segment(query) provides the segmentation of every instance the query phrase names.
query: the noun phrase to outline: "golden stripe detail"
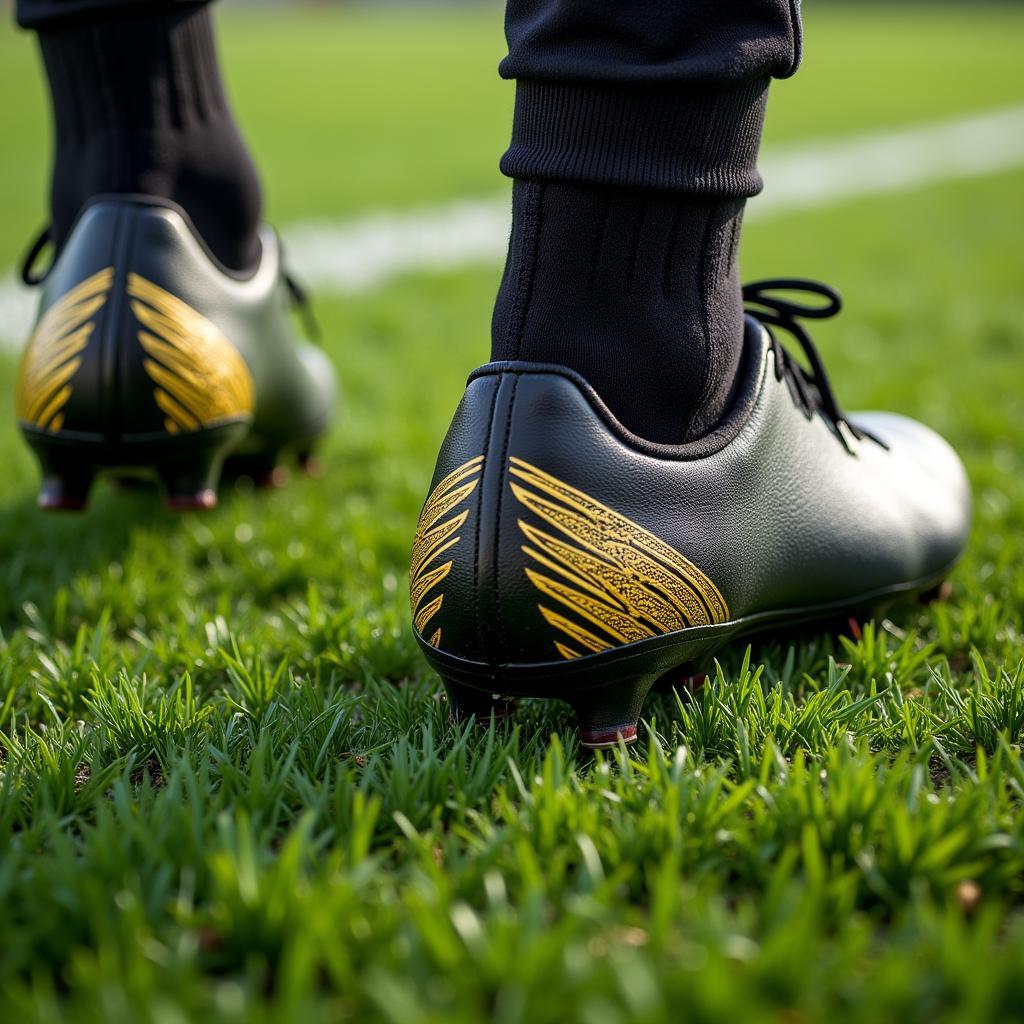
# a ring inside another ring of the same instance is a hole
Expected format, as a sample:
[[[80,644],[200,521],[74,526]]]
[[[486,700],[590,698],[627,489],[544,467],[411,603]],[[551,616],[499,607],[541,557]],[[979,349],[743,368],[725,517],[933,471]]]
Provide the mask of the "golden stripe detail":
[[[54,433],[62,429],[65,421],[64,410],[73,393],[72,382],[82,364],[81,354],[86,348],[95,330],[95,318],[108,300],[114,279],[114,269],[109,267],[93,275],[69,291],[42,316],[29,343],[19,369],[15,398],[16,416],[25,424]]]
[[[431,601],[419,608],[413,621],[418,632],[422,634],[430,620],[439,612],[443,602],[443,593],[435,596]]]
[[[154,400],[165,416],[165,429],[172,434],[194,431],[252,415],[255,404],[255,390],[251,374],[241,354],[211,321],[170,293],[137,274],[129,274],[127,284],[132,311],[140,327],[137,333],[138,341],[148,356],[143,365],[155,386]]]
[[[511,489],[517,501],[539,521],[539,525],[520,518],[519,527],[527,543],[521,548],[532,564],[525,567],[526,576],[541,594],[561,607],[557,611],[545,604],[537,605],[547,623],[574,643],[571,647],[556,639],[556,649],[563,658],[580,657],[577,647],[591,653],[686,628],[724,622],[729,618],[728,605],[715,584],[689,560],[645,528],[561,480],[514,456],[510,461]]]
[[[479,486],[485,457],[479,456],[462,465],[442,479],[429,495],[419,518],[414,541],[410,570],[410,600],[415,628],[420,635],[425,635],[426,627],[441,610],[444,598],[443,591],[428,599],[428,595],[448,577],[454,565],[454,558],[438,564],[440,556],[455,549],[461,539],[460,531],[468,519],[469,509],[458,510]],[[435,647],[440,647],[442,629],[436,628],[428,642]]]
[[[562,631],[575,640],[589,651],[594,653],[610,649],[612,644],[604,640],[569,618],[541,604],[540,610],[545,619],[549,624]]]

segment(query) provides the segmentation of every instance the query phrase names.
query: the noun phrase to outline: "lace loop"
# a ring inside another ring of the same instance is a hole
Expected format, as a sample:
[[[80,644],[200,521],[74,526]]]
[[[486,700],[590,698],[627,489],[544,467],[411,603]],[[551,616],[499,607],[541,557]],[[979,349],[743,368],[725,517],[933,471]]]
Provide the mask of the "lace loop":
[[[318,321],[313,310],[312,303],[306,288],[287,270],[282,274],[294,307],[302,319],[306,332],[310,339],[318,343],[322,342],[322,332]]]
[[[26,286],[33,287],[41,285],[54,267],[52,262],[45,272],[38,274],[34,273],[34,267],[40,256],[48,245],[52,242],[52,225],[48,225],[40,231],[23,259],[20,273],[21,279]]]
[[[286,248],[284,243],[278,235],[279,253],[282,268],[282,276],[293,306],[301,319],[306,333],[310,340],[318,344],[322,342],[322,333],[319,322],[314,312],[310,296],[306,288],[287,268]]]
[[[751,282],[743,287],[743,300],[749,304],[759,306],[771,313],[780,317],[812,319],[828,319],[838,314],[842,309],[842,299],[839,292],[824,283],[795,278],[777,278]],[[813,305],[794,302],[771,292],[802,292],[820,297],[826,300],[825,304]]]
[[[836,315],[842,309],[842,298],[836,290],[820,282],[794,278],[779,278],[756,281],[745,285],[742,290],[746,311],[767,326],[781,328],[793,336],[799,344],[810,366],[810,373],[788,355],[776,338],[772,335],[772,347],[775,354],[777,375],[787,377],[795,399],[810,418],[818,408],[831,420],[839,437],[847,447],[846,431],[859,441],[866,435],[850,422],[840,406],[829,381],[822,359],[808,332],[801,323],[801,319],[824,320]],[[824,299],[824,304],[811,304],[797,302],[777,294],[779,292],[800,292]]]

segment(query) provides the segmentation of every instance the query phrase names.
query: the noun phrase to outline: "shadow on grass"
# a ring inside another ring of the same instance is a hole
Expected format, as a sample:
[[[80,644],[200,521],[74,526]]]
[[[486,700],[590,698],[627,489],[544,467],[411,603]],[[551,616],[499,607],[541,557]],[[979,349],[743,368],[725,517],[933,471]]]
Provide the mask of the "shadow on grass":
[[[93,491],[88,509],[80,513],[45,513],[39,510],[33,495],[0,507],[0,630],[6,632],[25,623],[32,606],[47,620],[51,619],[57,594],[77,580],[110,572],[131,547],[136,530],[158,527],[171,533],[179,528],[180,519],[165,510],[157,488],[120,488],[107,481],[99,481]]]

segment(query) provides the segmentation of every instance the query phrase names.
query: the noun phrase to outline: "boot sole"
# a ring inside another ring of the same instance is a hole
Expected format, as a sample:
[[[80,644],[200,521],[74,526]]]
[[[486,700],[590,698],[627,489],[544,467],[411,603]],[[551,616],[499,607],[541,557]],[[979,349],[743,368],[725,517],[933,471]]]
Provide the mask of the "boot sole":
[[[902,599],[942,600],[948,597],[948,576],[955,562],[936,574],[911,582],[898,584],[839,602],[759,613],[723,623],[678,631],[573,660],[531,664],[511,664],[497,667],[456,657],[430,646],[421,636],[416,636],[427,660],[441,678],[449,697],[452,719],[461,721],[473,715],[484,720],[493,712],[505,711],[511,699],[522,697],[562,699],[571,705],[577,714],[580,744],[587,749],[602,749],[635,742],[642,705],[653,686],[668,673],[706,664],[714,654],[730,642],[779,629],[790,629],[822,621],[873,614]]]
[[[41,510],[58,512],[77,512],[86,509],[93,485],[99,476],[110,475],[130,483],[153,478],[162,486],[167,507],[173,511],[208,510],[217,507],[217,493],[225,460],[249,433],[250,423],[246,420],[225,423],[191,433],[110,443],[98,438],[46,433],[22,426],[23,435],[40,464],[43,478],[38,501]]]

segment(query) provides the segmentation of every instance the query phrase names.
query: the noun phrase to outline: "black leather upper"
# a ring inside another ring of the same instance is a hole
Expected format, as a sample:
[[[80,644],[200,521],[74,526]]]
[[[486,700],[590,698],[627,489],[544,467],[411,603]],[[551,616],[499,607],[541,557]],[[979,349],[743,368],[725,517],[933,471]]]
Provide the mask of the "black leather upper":
[[[458,508],[469,512],[457,539],[433,564],[451,560],[450,571],[426,595],[444,598],[422,635],[427,642],[439,628],[438,649],[452,656],[493,666],[538,664],[590,653],[565,631],[620,647],[634,634],[627,621],[617,641],[594,625],[612,613],[586,611],[606,591],[621,596],[623,609],[652,634],[666,633],[674,611],[661,612],[666,587],[655,578],[665,573],[690,579],[698,606],[679,626],[739,620],[762,612],[832,605],[941,576],[961,554],[970,528],[970,493],[962,464],[949,446],[926,427],[893,414],[865,413],[851,418],[874,437],[843,437],[822,414],[805,415],[776,373],[767,331],[751,318],[743,374],[735,408],[716,433],[694,444],[675,448],[648,444],[622,430],[582,379],[556,367],[509,363],[482,368],[474,374],[440,454],[434,485],[473,457],[485,456],[479,485]],[[602,533],[589,531],[588,517],[608,519]],[[563,583],[572,587],[573,601],[560,599]],[[553,627],[553,612],[569,620]],[[606,580],[595,585],[593,565]],[[569,507],[566,529],[557,525]],[[658,540],[673,550],[659,553]]]
[[[251,444],[280,445],[315,438],[325,430],[336,400],[335,372],[324,354],[313,346],[297,344],[289,317],[289,297],[282,273],[278,240],[271,230],[262,232],[262,258],[254,275],[244,279],[225,270],[211,257],[181,209],[142,197],[100,197],[85,208],[44,285],[39,320],[83,283],[107,269],[112,272],[86,344],[77,358],[59,432],[63,438],[129,444],[168,436],[168,415],[155,398],[160,382],[152,374],[157,360],[139,339],[148,330],[161,345],[161,302],[171,303],[174,316],[180,308],[186,318],[179,325],[183,350],[172,352],[170,370],[200,391],[233,383],[231,375],[247,378],[238,387],[251,389],[252,401],[233,396],[221,403],[225,418],[251,421]],[[149,308],[157,319],[148,325],[139,319],[139,310]],[[192,428],[196,417],[181,412],[186,431]],[[217,339],[204,351],[206,333]],[[240,354],[245,366],[237,363],[229,348]]]

